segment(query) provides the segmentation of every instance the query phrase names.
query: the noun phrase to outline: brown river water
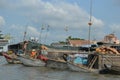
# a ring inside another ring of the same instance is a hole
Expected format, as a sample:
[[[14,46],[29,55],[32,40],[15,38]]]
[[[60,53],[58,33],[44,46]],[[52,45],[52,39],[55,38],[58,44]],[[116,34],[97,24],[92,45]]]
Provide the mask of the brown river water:
[[[104,75],[92,73],[78,72],[74,72],[67,70],[62,70],[52,69],[44,67],[28,67],[24,66],[21,64],[8,64],[5,59],[4,57],[0,56],[0,80],[120,80],[120,75],[110,75],[106,74]]]

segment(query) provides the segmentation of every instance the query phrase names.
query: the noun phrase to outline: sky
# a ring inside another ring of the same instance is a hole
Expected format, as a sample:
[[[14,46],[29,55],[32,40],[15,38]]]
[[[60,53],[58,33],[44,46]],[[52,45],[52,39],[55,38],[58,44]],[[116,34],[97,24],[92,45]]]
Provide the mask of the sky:
[[[12,38],[11,41],[15,42],[19,42],[23,40],[24,36],[24,32],[26,31],[26,39],[28,39],[31,37],[37,37],[41,43],[47,44],[51,44],[52,42],[65,41],[65,39],[69,36],[73,37],[74,38],[79,38],[88,40],[89,28],[88,21],[89,23],[90,17],[90,2],[91,0],[0,0],[0,30],[1,30],[3,34],[10,34]],[[92,23],[90,33],[91,31],[91,40],[103,40],[104,36],[113,33],[117,36],[119,40],[120,38],[120,29],[119,31],[120,25],[120,0],[92,0],[92,17],[91,16]]]

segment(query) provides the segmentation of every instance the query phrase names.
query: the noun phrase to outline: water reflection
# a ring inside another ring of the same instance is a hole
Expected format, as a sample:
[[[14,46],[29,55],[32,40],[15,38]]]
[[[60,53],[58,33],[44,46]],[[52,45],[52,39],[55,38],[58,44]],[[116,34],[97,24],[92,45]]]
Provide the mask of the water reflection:
[[[91,73],[77,72],[68,71],[64,71],[53,69],[48,68],[44,67],[26,67],[20,64],[7,64],[7,63],[3,57],[0,57],[0,80],[119,80],[120,78],[120,76],[118,75],[103,75]]]

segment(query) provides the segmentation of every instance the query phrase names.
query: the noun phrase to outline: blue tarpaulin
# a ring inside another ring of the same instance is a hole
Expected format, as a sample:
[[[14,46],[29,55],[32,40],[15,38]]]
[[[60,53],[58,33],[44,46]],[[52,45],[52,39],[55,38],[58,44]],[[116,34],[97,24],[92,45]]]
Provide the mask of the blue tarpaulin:
[[[87,64],[87,58],[81,57],[77,57],[74,59],[74,63],[79,64]]]

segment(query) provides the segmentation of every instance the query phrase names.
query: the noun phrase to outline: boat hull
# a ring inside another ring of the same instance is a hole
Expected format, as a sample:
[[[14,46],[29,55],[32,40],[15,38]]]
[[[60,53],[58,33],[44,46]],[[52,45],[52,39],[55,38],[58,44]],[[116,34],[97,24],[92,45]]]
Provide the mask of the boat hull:
[[[17,57],[15,58],[11,57],[11,56],[6,54],[5,52],[3,55],[8,63],[11,64],[21,64],[21,62]]]
[[[50,67],[51,68],[65,70],[63,69],[68,69],[68,66],[66,62],[65,61],[53,60],[49,59],[48,61],[47,59],[46,66],[46,67]]]
[[[111,65],[111,67],[106,66],[107,68],[106,67],[107,73],[112,74],[120,75],[120,65],[119,64],[115,65],[113,65],[115,64]]]
[[[45,62],[42,61],[38,59],[33,59],[25,57],[19,57],[20,61],[24,64],[22,65],[34,67],[45,66]]]
[[[86,67],[86,69],[82,67],[84,66],[80,65],[79,66],[68,62],[69,63],[67,63],[70,70],[79,72],[83,71],[84,72],[89,72],[89,71]],[[80,68],[80,66],[81,66],[81,67]]]
[[[69,68],[71,71],[82,72],[88,72],[99,73],[99,70],[97,69],[90,69],[86,66],[81,64],[74,64],[69,62],[67,63]]]
[[[6,59],[6,61],[10,64],[20,64],[23,63],[19,60],[10,59]]]

